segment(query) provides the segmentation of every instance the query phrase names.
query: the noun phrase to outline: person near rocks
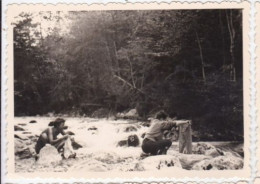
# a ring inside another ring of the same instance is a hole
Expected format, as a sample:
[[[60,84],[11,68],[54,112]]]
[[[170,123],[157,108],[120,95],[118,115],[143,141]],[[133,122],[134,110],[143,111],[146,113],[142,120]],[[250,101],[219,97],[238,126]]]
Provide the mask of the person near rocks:
[[[169,149],[172,144],[171,140],[167,139],[163,139],[164,133],[166,130],[170,130],[173,128],[175,128],[180,125],[185,123],[189,123],[191,121],[187,120],[179,120],[167,121],[167,114],[163,111],[159,111],[156,115],[155,119],[152,119],[152,122],[148,132],[146,132],[142,145],[142,149],[144,153],[154,155],[158,155],[167,154],[167,150]]]
[[[65,125],[65,120],[61,118],[57,118],[56,120],[49,123],[49,126],[52,126],[44,130],[40,135],[37,141],[35,148],[36,153],[39,154],[40,150],[47,144],[49,144],[55,147],[58,151],[58,152],[62,152],[65,144],[68,139],[71,139],[71,132],[64,133],[64,129],[68,128]],[[64,135],[60,138],[57,138],[57,137],[59,134]]]

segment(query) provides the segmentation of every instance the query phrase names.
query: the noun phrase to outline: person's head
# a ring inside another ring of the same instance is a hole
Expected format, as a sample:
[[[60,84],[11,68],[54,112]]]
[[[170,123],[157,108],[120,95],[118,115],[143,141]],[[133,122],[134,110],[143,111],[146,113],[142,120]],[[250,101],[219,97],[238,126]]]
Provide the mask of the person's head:
[[[49,126],[53,126],[58,129],[62,129],[66,126],[64,126],[65,122],[65,120],[61,118],[57,118],[56,120],[49,123]]]
[[[165,120],[168,116],[164,111],[160,111],[156,114],[155,118],[159,120]]]

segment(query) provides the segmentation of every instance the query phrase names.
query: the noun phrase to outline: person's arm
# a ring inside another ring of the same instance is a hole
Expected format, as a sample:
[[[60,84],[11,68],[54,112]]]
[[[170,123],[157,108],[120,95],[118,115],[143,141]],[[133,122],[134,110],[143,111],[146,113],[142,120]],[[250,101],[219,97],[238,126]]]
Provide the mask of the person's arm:
[[[66,133],[63,128],[60,133],[63,135],[66,135]]]
[[[177,127],[175,126],[177,125],[175,121],[164,121],[163,123],[162,121],[162,125],[161,129],[164,131],[165,130],[169,130],[173,128],[173,127]]]
[[[190,123],[190,120],[175,120],[177,126],[188,123]]]
[[[49,128],[48,131],[48,137],[50,144],[54,144],[61,140],[62,140],[68,137],[68,135],[66,135],[58,139],[56,139],[54,140],[53,136],[53,132],[52,128]]]

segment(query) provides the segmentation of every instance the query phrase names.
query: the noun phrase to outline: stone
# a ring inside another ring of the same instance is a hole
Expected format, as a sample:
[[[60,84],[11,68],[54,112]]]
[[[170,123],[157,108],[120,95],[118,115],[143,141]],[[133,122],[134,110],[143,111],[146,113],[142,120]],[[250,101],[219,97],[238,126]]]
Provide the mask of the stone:
[[[182,165],[183,170],[184,169],[191,170],[191,169],[194,164],[204,160],[212,159],[212,157],[210,156],[195,154],[177,154],[177,156],[179,159]]]
[[[97,130],[99,129],[94,126],[91,127],[87,129],[90,131],[91,130]]]
[[[224,153],[224,152],[217,148],[214,149],[206,150],[205,153],[206,156],[217,157],[217,156],[221,156],[222,155],[223,157]]]
[[[37,123],[37,121],[36,120],[32,120],[28,123]]]
[[[92,113],[92,117],[99,118],[104,118],[108,117],[110,110],[106,108],[100,108],[96,110]]]
[[[28,148],[25,148],[21,150],[16,152],[15,155],[19,157],[21,159],[25,159],[33,157],[33,155],[30,149],[31,148],[26,147]]]
[[[67,131],[66,134],[71,135],[75,135],[75,133],[71,131]]]
[[[230,154],[231,155],[220,156],[210,159],[204,160],[195,164],[194,165],[192,168],[194,170],[235,170],[242,169],[243,167],[243,159],[242,159],[239,157],[234,156]]]
[[[175,167],[182,168],[182,166],[178,157],[169,155],[160,155],[156,156],[150,156],[145,158],[135,165],[135,170],[140,171],[145,171],[160,170],[164,168]]]
[[[73,139],[71,139],[71,143],[74,150],[79,150],[77,149],[84,147],[78,143]]]
[[[24,123],[18,123],[18,125],[22,126],[26,126],[26,124]]]
[[[134,126],[130,126],[126,127],[127,128],[123,131],[126,132],[130,132],[137,131],[137,128]]]
[[[135,147],[139,145],[139,139],[137,135],[132,135],[128,136],[128,138],[127,140],[128,146],[132,146]]]
[[[137,110],[136,109],[132,109],[128,111],[125,115],[127,117],[137,117],[138,115]]]
[[[14,131],[24,131],[24,129],[16,125],[14,127]]]
[[[60,155],[55,147],[49,144],[46,144],[40,151],[39,155],[38,156],[37,164],[44,165],[48,166],[52,164],[58,164],[60,163],[62,159],[61,155]]]
[[[150,127],[151,123],[152,122],[142,122],[140,125],[144,127]]]
[[[144,138],[146,134],[147,133],[142,133],[141,138]]]
[[[123,147],[121,146],[127,146],[128,142],[127,144],[127,140],[122,140],[118,142],[117,146]]]
[[[23,134],[21,133],[16,133],[15,132],[14,137],[22,140],[28,140],[29,138]]]
[[[15,156],[19,157],[21,159],[31,158],[35,153],[34,147],[29,140],[24,141],[20,139],[16,138],[14,140],[14,148]]]
[[[79,163],[71,167],[69,170],[74,172],[77,171],[81,172],[83,171],[100,172],[108,171],[109,170],[108,165],[102,162],[96,160],[90,159],[92,160],[86,160],[82,161]]]
[[[217,148],[214,146],[208,143],[198,143],[193,146],[193,148],[192,153],[195,154],[200,154],[213,157],[223,156],[225,154],[221,149]]]

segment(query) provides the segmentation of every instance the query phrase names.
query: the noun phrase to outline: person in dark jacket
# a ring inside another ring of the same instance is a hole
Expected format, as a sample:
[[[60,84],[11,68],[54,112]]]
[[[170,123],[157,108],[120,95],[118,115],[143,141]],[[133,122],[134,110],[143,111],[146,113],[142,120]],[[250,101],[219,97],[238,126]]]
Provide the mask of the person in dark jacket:
[[[148,131],[145,135],[142,145],[142,149],[145,153],[153,155],[158,155],[167,154],[167,150],[169,149],[172,144],[171,140],[167,139],[163,139],[163,134],[165,130],[170,130],[175,127],[176,127],[181,124],[188,123],[189,123],[189,120],[182,120],[166,121],[167,117],[167,114],[163,111],[159,111],[161,112],[157,113],[155,119],[153,119],[150,127]]]

